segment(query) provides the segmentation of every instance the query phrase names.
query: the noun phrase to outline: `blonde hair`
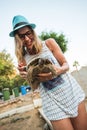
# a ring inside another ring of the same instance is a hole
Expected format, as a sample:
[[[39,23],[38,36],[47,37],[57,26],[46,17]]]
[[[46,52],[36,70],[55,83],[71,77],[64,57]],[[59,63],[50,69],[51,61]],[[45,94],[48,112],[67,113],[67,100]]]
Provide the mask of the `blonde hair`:
[[[32,44],[33,44],[35,50],[34,50],[36,54],[40,52],[42,48],[42,44],[40,43],[42,43],[41,39],[37,36],[36,32],[33,30],[33,32],[34,40]]]
[[[26,50],[25,48],[22,41],[19,37],[18,34],[15,34],[15,39],[14,37],[15,45],[15,54],[18,60],[18,62],[22,62],[25,63],[24,54],[25,56],[27,52],[27,48]],[[42,46],[41,42],[42,42],[33,29],[32,31],[34,39],[35,40],[31,43],[33,44],[33,48],[32,48],[35,53],[36,54],[40,52],[42,48]]]

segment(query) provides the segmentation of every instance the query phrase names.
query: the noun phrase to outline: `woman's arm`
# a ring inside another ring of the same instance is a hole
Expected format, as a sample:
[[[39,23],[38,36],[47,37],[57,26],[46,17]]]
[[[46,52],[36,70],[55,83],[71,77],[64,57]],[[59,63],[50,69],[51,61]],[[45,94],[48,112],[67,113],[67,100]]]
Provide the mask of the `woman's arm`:
[[[27,75],[26,66],[22,63],[18,63],[18,67],[19,73],[22,78],[27,79]]]
[[[59,46],[54,39],[50,38],[51,39],[47,39],[46,42],[47,47],[48,47],[53,54],[55,58],[56,58],[60,65],[60,67],[54,64],[53,65],[54,68],[57,74],[57,76],[64,73],[69,70],[69,66],[67,61],[64,55]],[[44,81],[50,80],[54,78],[52,75],[51,71],[50,73],[44,73],[38,74],[39,81],[43,82]]]
[[[67,61],[61,49],[54,39],[50,38],[51,39],[46,40],[46,44],[47,46],[52,52],[55,58],[56,58],[60,65],[60,67],[58,67],[54,65],[54,66],[56,70],[58,75],[64,73],[69,70],[69,66]]]

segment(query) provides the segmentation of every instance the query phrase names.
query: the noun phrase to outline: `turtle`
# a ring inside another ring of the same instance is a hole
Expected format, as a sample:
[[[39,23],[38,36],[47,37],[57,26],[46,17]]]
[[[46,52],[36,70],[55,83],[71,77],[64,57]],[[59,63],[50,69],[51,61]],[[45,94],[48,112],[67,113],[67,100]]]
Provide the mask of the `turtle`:
[[[57,74],[54,68],[53,69],[53,64],[49,59],[43,58],[37,58],[33,60],[27,65],[27,79],[29,83],[29,84],[32,89],[33,90],[37,89],[40,83],[40,81],[38,79],[37,75],[40,73],[47,73],[51,72],[53,77],[55,77]]]

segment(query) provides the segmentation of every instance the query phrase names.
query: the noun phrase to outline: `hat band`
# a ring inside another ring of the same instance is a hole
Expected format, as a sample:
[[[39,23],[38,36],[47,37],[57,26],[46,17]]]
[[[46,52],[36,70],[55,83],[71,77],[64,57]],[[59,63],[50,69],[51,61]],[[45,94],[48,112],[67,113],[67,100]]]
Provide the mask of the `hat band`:
[[[17,27],[21,25],[28,24],[27,22],[21,22],[17,24],[16,24],[13,29],[15,29]]]

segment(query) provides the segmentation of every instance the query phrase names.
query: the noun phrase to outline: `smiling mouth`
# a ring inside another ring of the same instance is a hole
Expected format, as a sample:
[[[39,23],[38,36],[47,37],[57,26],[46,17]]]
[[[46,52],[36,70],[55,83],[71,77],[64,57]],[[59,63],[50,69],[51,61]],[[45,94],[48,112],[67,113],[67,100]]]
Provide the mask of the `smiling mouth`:
[[[28,47],[32,45],[32,41],[28,42],[27,43],[26,41],[25,46]]]
[[[32,43],[31,43],[26,46],[26,47],[31,50],[32,46]]]

